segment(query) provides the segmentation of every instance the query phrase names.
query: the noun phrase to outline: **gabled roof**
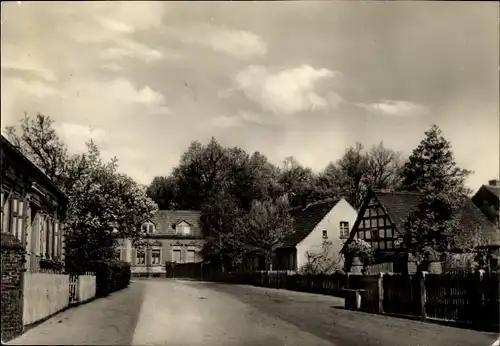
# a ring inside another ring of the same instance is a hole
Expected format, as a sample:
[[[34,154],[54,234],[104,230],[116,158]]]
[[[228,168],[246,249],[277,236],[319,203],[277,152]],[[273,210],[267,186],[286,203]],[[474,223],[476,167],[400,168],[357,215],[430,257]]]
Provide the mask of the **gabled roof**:
[[[488,192],[495,197],[500,200],[500,188],[496,187],[497,186],[486,185],[482,185],[481,189],[482,188],[483,188]]]
[[[341,199],[330,199],[309,204],[305,207],[294,208],[289,211],[294,221],[294,233],[285,238],[282,248],[290,247],[294,247],[309,235],[320,221],[327,215],[339,201]]]
[[[352,230],[350,237],[347,243],[351,241],[357,229],[359,222],[363,216],[365,208],[371,198],[376,198],[380,203],[382,207],[386,212],[400,234],[404,234],[405,223],[407,218],[412,211],[416,209],[423,198],[425,194],[413,192],[391,192],[371,191],[366,197],[357,219]],[[460,222],[460,226],[466,231],[479,227],[483,236],[487,243],[486,245],[500,245],[500,230],[497,230],[494,226],[474,204],[470,198],[466,204]]]
[[[200,223],[201,211],[189,210],[158,210],[155,214],[150,220],[151,222],[155,223],[156,227],[156,232],[163,233],[169,232],[173,232],[174,230],[173,226],[183,221],[189,224],[191,228],[193,233],[201,234],[201,227]]]

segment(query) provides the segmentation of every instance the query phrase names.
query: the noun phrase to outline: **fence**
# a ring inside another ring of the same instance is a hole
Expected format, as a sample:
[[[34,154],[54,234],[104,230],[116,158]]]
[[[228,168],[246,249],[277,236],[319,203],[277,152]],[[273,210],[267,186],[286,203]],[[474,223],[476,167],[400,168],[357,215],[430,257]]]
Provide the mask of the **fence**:
[[[83,275],[71,275],[69,282],[69,294],[70,292],[69,303],[71,304],[82,303],[88,301],[96,296],[96,277],[94,273],[86,273]]]
[[[23,324],[28,325],[43,319],[65,308],[69,305],[69,275],[49,272],[24,272],[24,293],[23,316]]]
[[[483,327],[483,329],[498,328],[499,324],[500,275],[498,273],[486,274],[483,270],[476,273],[464,271],[454,271],[441,274],[430,274],[425,272],[413,275],[394,274],[358,275],[336,273],[332,275],[300,275],[287,272],[221,273],[206,265],[202,271],[200,264],[180,264],[175,267],[175,275],[167,269],[168,277],[184,277],[237,284],[243,284],[344,297],[343,288],[358,289],[363,289],[362,297],[361,310],[369,312],[418,317],[423,320],[439,320],[459,322],[468,326]]]

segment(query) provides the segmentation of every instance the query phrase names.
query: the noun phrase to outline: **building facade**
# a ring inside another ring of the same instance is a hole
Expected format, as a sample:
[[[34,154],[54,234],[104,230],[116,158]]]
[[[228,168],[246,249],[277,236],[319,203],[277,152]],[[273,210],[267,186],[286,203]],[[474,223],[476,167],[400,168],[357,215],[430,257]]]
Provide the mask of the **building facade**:
[[[488,185],[482,185],[476,193],[472,198],[472,200],[474,203],[495,226],[500,229],[500,180],[490,180]]]
[[[349,236],[350,231],[357,217],[357,211],[344,199],[332,199],[312,203],[304,207],[291,209],[290,213],[294,221],[294,232],[284,239],[282,246],[276,250],[272,266],[273,270],[297,271],[311,263],[311,258],[321,256],[321,260],[334,266],[329,270],[342,269],[343,261],[340,251],[345,241]],[[254,256],[244,263],[245,271],[265,270],[263,257]]]
[[[36,166],[3,136],[1,136],[1,229],[1,233],[10,233],[16,237],[26,249],[26,259],[25,266],[28,271],[35,271],[39,269],[42,262],[46,260],[59,262],[62,268],[64,257],[64,232],[63,219],[68,200],[64,193]]]
[[[407,273],[412,274],[417,271],[416,263],[409,252],[410,239],[409,235],[405,230],[405,222],[412,211],[417,209],[424,196],[423,194],[414,192],[391,192],[369,191],[363,202],[349,237],[342,251],[346,250],[347,245],[354,239],[362,239],[370,244],[376,255],[375,263],[381,272]],[[481,247],[496,248],[500,243],[500,234],[475,205],[469,200],[464,207],[459,223],[460,227],[465,230],[478,229],[483,239]],[[356,269],[346,268],[354,272],[361,273],[360,262]]]
[[[202,262],[201,252],[203,243],[200,221],[201,211],[179,210],[160,210],[150,219],[142,223],[141,230],[145,236],[136,247],[130,239],[118,239],[119,258],[130,263],[133,275],[141,275],[152,276],[164,274],[166,271],[166,263],[187,263]]]

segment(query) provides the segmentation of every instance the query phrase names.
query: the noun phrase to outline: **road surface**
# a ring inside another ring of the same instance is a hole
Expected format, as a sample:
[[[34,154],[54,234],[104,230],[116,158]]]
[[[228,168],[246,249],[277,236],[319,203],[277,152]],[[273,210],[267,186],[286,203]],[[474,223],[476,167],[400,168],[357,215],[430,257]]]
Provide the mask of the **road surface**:
[[[46,345],[50,344],[109,345],[227,346],[354,346],[358,345],[397,346],[490,346],[495,342],[497,334],[461,329],[397,318],[343,310],[343,300],[333,297],[239,285],[231,285],[170,279],[137,280],[128,288],[112,295],[63,312],[8,343],[14,345]]]

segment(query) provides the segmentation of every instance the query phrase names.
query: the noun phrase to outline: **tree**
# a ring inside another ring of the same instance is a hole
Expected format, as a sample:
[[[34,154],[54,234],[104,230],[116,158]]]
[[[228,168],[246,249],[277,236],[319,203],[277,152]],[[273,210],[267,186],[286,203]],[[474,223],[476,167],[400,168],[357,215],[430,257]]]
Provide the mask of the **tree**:
[[[175,179],[171,176],[165,177],[159,176],[154,178],[150,185],[147,188],[146,193],[151,199],[157,203],[160,210],[176,209],[176,204],[179,199],[178,193],[179,193],[177,184]]]
[[[401,154],[384,146],[383,142],[381,142],[377,145],[372,147],[370,151],[367,154],[367,170],[365,180],[366,185],[373,189],[391,191],[398,189],[401,179],[401,171],[402,167]]]
[[[333,242],[331,241],[324,241],[321,246],[320,251],[306,251],[306,263],[299,269],[299,273],[306,275],[331,274],[342,269],[340,263],[337,258],[333,258],[333,248],[332,250]]]
[[[315,179],[314,175],[311,169],[303,167],[292,157],[287,157],[283,162],[282,168],[280,169],[279,182],[282,187],[283,193],[286,194],[291,206],[293,207],[304,206],[313,200],[311,198],[313,194]]]
[[[225,264],[234,267],[241,263],[243,257],[243,253],[239,243],[235,242],[235,236],[243,227],[242,222],[244,214],[233,197],[222,193],[212,197],[205,203],[202,209],[201,221],[201,225],[205,240],[204,246],[202,252],[204,260],[210,260],[222,266]]]
[[[21,122],[21,135],[17,134],[14,128],[8,128],[8,137],[17,146],[66,193],[69,199],[65,222],[65,247],[68,266],[83,268],[88,261],[114,257],[115,244],[112,232],[116,229],[118,237],[136,240],[141,238],[139,226],[142,220],[152,216],[156,209],[155,203],[146,196],[145,187],[139,185],[126,175],[117,173],[118,162],[116,158],[104,163],[97,146],[92,140],[87,143],[88,153],[69,156],[66,146],[58,136],[53,127],[53,122],[49,117],[39,114],[33,120],[26,116]]]
[[[410,252],[416,257],[418,263],[422,263],[450,250],[458,245],[454,240],[456,234],[464,235],[463,230],[460,226],[463,211],[466,205],[470,191],[465,185],[465,181],[470,171],[461,169],[456,165],[450,143],[444,139],[441,130],[435,124],[425,133],[425,137],[412,153],[402,169],[402,186],[404,190],[423,193],[422,201],[418,206],[408,217],[405,227],[409,235]]]
[[[283,199],[279,199],[275,201],[269,200],[262,202],[255,200],[249,213],[243,216],[242,228],[240,232],[234,233],[233,243],[240,248],[246,254],[256,254],[264,257],[266,269],[269,269],[272,262],[272,257],[275,250],[283,245],[285,238],[294,233],[293,220],[289,213],[289,204]]]
[[[347,149],[344,155],[337,163],[337,165],[345,178],[345,181],[348,187],[348,194],[347,199],[353,207],[358,208],[361,206],[362,201],[366,188],[365,181],[368,169],[368,157],[363,151],[363,145],[358,142],[355,146]]]

